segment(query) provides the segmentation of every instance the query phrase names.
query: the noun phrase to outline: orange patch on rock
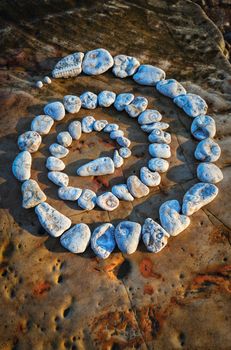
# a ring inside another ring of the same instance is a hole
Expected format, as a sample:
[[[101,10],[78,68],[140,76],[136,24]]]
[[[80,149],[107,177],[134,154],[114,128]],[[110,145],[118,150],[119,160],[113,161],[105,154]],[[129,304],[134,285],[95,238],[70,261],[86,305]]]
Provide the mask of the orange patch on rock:
[[[43,295],[44,293],[49,291],[51,286],[49,282],[44,281],[42,282],[36,283],[38,284],[34,287],[33,292],[34,295],[37,296]]]
[[[152,295],[154,292],[154,291],[153,287],[147,284],[144,286],[144,294]]]
[[[145,258],[141,260],[139,267],[141,275],[145,278],[149,278],[152,277],[156,278],[160,278],[162,276],[159,274],[154,272],[153,269],[153,263],[150,258]]]

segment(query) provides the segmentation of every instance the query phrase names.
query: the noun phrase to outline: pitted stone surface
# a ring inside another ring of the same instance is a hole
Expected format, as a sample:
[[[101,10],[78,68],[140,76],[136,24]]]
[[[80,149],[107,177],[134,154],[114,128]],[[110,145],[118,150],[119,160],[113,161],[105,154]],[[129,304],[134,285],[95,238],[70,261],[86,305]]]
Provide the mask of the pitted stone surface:
[[[170,158],[171,156],[171,150],[169,145],[161,143],[153,143],[149,145],[149,152],[152,157],[163,158]]]
[[[161,121],[162,117],[162,116],[159,111],[150,109],[147,109],[139,115],[138,119],[138,123],[142,125],[146,124],[150,124]]]
[[[217,161],[220,157],[221,153],[221,149],[219,145],[213,140],[210,138],[206,138],[198,143],[194,153],[195,158],[198,160],[208,162],[213,162]]]
[[[198,95],[197,95],[189,93],[184,95],[179,95],[178,97],[174,98],[174,103],[179,107],[183,109],[188,116],[193,117],[197,117],[197,116],[206,114],[208,107],[205,101]]]
[[[55,66],[52,72],[52,76],[55,78],[65,78],[74,77],[80,74],[82,70],[82,62],[84,55],[82,52],[76,52],[61,59]]]
[[[118,199],[113,193],[109,192],[105,192],[97,197],[96,204],[101,208],[108,211],[112,211],[116,209],[119,205],[119,201]]]
[[[213,118],[207,115],[201,115],[203,116],[199,116],[194,119],[191,125],[191,132],[194,137],[198,140],[202,140],[208,138],[212,138],[215,136],[216,132],[216,126],[215,122]]]
[[[130,104],[125,107],[125,111],[127,112],[130,117],[134,118],[138,117],[139,114],[143,112],[147,108],[148,104],[148,100],[144,97],[140,96],[136,97],[135,98]]]
[[[78,200],[78,205],[83,209],[88,210],[92,210],[95,206],[97,197],[95,193],[91,190],[90,189],[86,189],[82,191],[81,195]]]
[[[141,226],[139,223],[128,221],[122,221],[116,226],[115,233],[115,238],[118,246],[121,251],[126,254],[131,254],[135,252],[138,246],[140,238],[141,232]]]
[[[214,183],[214,184],[219,182],[223,180],[223,175],[221,170],[215,164],[207,163],[200,163],[197,168],[197,175],[198,179],[202,182]]]
[[[127,105],[129,105],[134,99],[134,95],[130,93],[122,93],[118,95],[117,96],[114,105],[115,108],[119,111],[123,111]]]
[[[79,97],[74,95],[65,95],[63,99],[63,103],[66,111],[73,114],[76,113],[78,113],[81,107],[81,101]]]
[[[27,131],[19,136],[18,141],[18,146],[21,151],[27,151],[31,153],[33,153],[37,151],[39,149],[42,139],[40,135],[40,134],[35,131]]]
[[[51,171],[49,172],[48,173],[48,177],[52,182],[58,186],[68,186],[69,180],[69,179],[68,175],[62,172],[58,171]]]
[[[150,218],[147,218],[144,223],[142,227],[142,238],[145,245],[147,249],[148,250],[152,252],[157,253],[161,251],[166,245],[168,241],[169,236],[168,232],[165,231],[163,227],[162,227],[156,222]]]
[[[112,105],[115,101],[116,97],[116,94],[114,92],[105,90],[103,91],[101,91],[98,96],[98,102],[99,106],[104,107],[108,107]]]
[[[82,107],[86,109],[95,109],[97,106],[97,95],[91,92],[87,91],[88,92],[84,92],[80,97]]]
[[[120,78],[125,78],[134,74],[140,65],[139,61],[134,57],[129,56],[125,55],[118,55],[114,57],[114,65],[112,70],[115,75],[116,76]]]
[[[177,200],[171,200],[164,202],[160,207],[159,212],[160,220],[163,227],[171,236],[176,236],[188,227],[190,223],[190,220],[188,216],[180,214],[181,210],[181,206]]]
[[[148,166],[150,170],[155,171],[162,173],[166,172],[168,170],[169,166],[169,164],[167,160],[160,158],[151,158],[148,163]]]

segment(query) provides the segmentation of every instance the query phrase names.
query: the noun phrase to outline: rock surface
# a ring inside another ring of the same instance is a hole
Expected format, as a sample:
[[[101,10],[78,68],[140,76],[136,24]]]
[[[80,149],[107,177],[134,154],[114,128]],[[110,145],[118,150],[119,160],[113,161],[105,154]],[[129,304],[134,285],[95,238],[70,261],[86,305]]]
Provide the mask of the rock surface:
[[[170,158],[171,156],[171,150],[169,145],[161,143],[153,143],[149,145],[149,152],[152,157],[161,158]]]
[[[63,131],[59,133],[58,132],[57,139],[58,143],[63,146],[65,147],[69,147],[70,146],[72,142],[72,138],[69,132],[67,131]]]
[[[95,193],[91,190],[87,189],[84,189],[81,194],[81,195],[78,200],[78,204],[82,209],[87,210],[92,210],[95,206],[97,197]]]
[[[136,175],[132,175],[128,177],[127,182],[127,186],[129,190],[129,191],[132,195],[132,196],[136,198],[140,198],[148,195],[149,193],[149,188],[143,183],[140,180]]]
[[[80,139],[82,132],[82,127],[80,122],[78,121],[73,121],[69,124],[68,129],[68,130],[72,138],[72,139],[76,140]]]
[[[53,156],[57,158],[62,158],[66,157],[69,152],[69,150],[65,147],[57,143],[54,143],[49,146],[49,150],[52,155]]]
[[[167,171],[169,167],[169,163],[165,159],[157,158],[151,158],[148,163],[148,166],[150,170],[155,171],[162,173],[166,172]]]
[[[120,111],[124,110],[126,106],[130,104],[133,100],[134,99],[134,95],[130,93],[122,93],[118,95],[117,96],[114,105],[115,108],[119,111]]]
[[[112,211],[116,209],[119,205],[119,201],[118,199],[113,193],[109,192],[105,192],[97,197],[96,204],[101,208],[104,210],[108,211]]]
[[[140,64],[138,60],[134,57],[129,56],[125,55],[118,55],[114,57],[114,65],[112,70],[115,75],[116,76],[120,78],[125,78],[134,74]]]
[[[68,187],[63,186],[58,189],[58,194],[59,198],[60,198],[64,200],[72,201],[76,201],[80,196],[82,192],[82,189],[75,187],[70,186]]]
[[[186,91],[182,85],[174,79],[169,79],[165,80],[162,80],[156,84],[156,89],[162,94],[168,97],[173,98],[174,98],[180,95],[185,95],[186,93]]]
[[[91,92],[87,91],[88,92],[85,92],[81,95],[80,96],[81,104],[83,108],[88,109],[95,109],[97,106],[97,95]]]
[[[197,176],[200,181],[203,182],[213,183],[214,184],[219,182],[223,180],[223,175],[221,170],[215,164],[207,163],[200,163],[197,168]]]
[[[199,116],[194,119],[192,124],[191,125],[191,132],[194,137],[198,140],[203,140],[207,138],[212,138],[215,136],[216,132],[216,127],[215,122],[213,118],[209,116],[201,115],[203,116]]]
[[[58,171],[52,171],[48,172],[48,177],[50,181],[51,181],[58,186],[68,186],[69,180],[69,179],[68,175],[62,172]]]
[[[138,119],[138,123],[142,125],[147,124],[152,124],[152,123],[161,121],[162,117],[162,116],[159,111],[150,109],[147,109],[139,115]]]
[[[48,115],[54,119],[55,121],[59,121],[63,119],[65,115],[65,110],[64,106],[61,102],[57,101],[56,102],[52,102],[47,104],[44,108],[44,112],[47,116]]]
[[[148,105],[148,101],[145,97],[139,96],[137,97],[135,97],[133,101],[128,105],[125,107],[125,111],[127,112],[130,117],[135,118],[142,113],[146,109]]]
[[[108,107],[112,105],[115,101],[116,97],[116,94],[114,92],[110,91],[104,91],[106,90],[102,91],[101,91],[98,96],[98,102],[99,106],[104,107]]]
[[[53,156],[51,156],[47,158],[46,165],[47,169],[49,169],[51,171],[61,171],[65,169],[65,165],[63,161],[60,159]]]
[[[206,114],[208,107],[205,101],[198,95],[197,95],[189,93],[184,95],[179,95],[178,97],[174,98],[174,103],[176,103],[178,107],[182,108],[188,116],[193,117]]]
[[[213,140],[210,138],[206,138],[198,143],[194,153],[195,158],[198,160],[208,162],[213,162],[217,161],[220,157],[221,153],[221,149],[219,145]]]

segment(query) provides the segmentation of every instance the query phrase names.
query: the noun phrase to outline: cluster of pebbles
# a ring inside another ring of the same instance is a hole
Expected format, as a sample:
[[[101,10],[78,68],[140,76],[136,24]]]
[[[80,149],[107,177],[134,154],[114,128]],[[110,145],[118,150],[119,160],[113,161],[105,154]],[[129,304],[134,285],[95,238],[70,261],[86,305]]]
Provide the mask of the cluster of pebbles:
[[[89,226],[81,222],[71,228],[71,220],[62,214],[46,202],[46,196],[35,180],[30,179],[32,159],[31,154],[37,151],[42,141],[42,136],[47,135],[52,127],[55,121],[62,120],[67,112],[77,114],[80,108],[93,109],[98,106],[107,107],[113,105],[119,111],[125,110],[131,118],[137,118],[139,124],[144,132],[148,133],[150,159],[146,167],[141,168],[139,177],[133,175],[128,177],[126,184],[120,184],[113,186],[111,192],[106,192],[98,196],[93,191],[68,186],[69,182],[68,175],[63,172],[65,165],[62,160],[69,152],[68,148],[74,140],[78,140],[83,132],[102,131],[109,133],[110,137],[117,142],[120,148],[114,151],[113,158],[103,157],[94,160],[77,169],[77,175],[82,176],[113,174],[115,168],[122,166],[124,159],[131,155],[130,147],[130,140],[125,137],[123,132],[117,124],[110,124],[105,120],[96,120],[91,116],[86,116],[81,121],[73,121],[69,126],[67,131],[60,132],[57,136],[57,143],[52,144],[49,148],[51,155],[47,160],[46,166],[49,170],[48,177],[59,187],[58,194],[61,199],[76,201],[81,208],[88,210],[93,209],[96,204],[103,209],[109,211],[117,208],[120,200],[130,201],[149,195],[149,188],[160,184],[160,174],[168,170],[169,164],[167,160],[171,155],[171,135],[165,131],[168,127],[167,123],[162,122],[162,116],[157,110],[147,109],[148,103],[147,98],[140,96],[135,97],[132,93],[124,93],[117,95],[111,91],[102,91],[98,96],[90,91],[86,92],[79,97],[68,95],[64,97],[63,103],[58,101],[47,104],[44,109],[44,115],[35,116],[31,124],[31,129],[18,137],[18,146],[21,151],[14,160],[12,168],[14,176],[22,182],[23,208],[34,208],[42,227],[53,237],[60,237],[60,242],[65,248],[74,253],[83,253],[89,244],[97,256],[104,259],[108,257],[117,245],[123,253],[130,254],[136,251],[141,237],[148,251],[157,253],[165,247],[170,236],[176,236],[188,227],[190,223],[190,216],[204,206],[212,201],[218,194],[218,189],[215,184],[223,179],[222,171],[213,163],[219,159],[221,152],[219,145],[213,139],[216,132],[216,127],[214,119],[207,115],[207,104],[200,96],[186,92],[183,86],[174,79],[167,79],[163,70],[151,65],[141,65],[136,58],[124,55],[119,55],[113,58],[106,49],[96,49],[85,54],[78,52],[63,58],[56,65],[52,73],[54,78],[65,78],[77,76],[82,72],[89,75],[96,75],[101,74],[112,68],[112,72],[119,78],[124,78],[130,76],[139,84],[153,86],[162,94],[172,99],[174,103],[193,119],[191,126],[191,133],[194,138],[199,141],[194,154],[196,159],[201,162],[197,168],[197,176],[200,182],[192,186],[184,195],[182,205],[175,199],[164,202],[159,209],[159,223],[150,218],[146,219],[142,226],[138,223],[129,221],[122,221],[115,227],[110,223],[105,223],[99,226],[91,233]]]

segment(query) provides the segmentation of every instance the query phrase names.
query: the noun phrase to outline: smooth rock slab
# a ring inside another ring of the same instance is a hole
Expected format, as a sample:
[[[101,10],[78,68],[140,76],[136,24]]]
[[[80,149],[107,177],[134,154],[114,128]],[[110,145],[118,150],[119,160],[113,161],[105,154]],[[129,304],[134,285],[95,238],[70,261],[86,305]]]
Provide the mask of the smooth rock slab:
[[[62,246],[71,252],[74,253],[78,254],[79,253],[83,253],[86,249],[90,241],[91,237],[91,233],[90,229],[87,224],[82,223],[78,224],[77,224],[63,234],[60,239],[60,242]]]
[[[176,200],[171,200],[164,202],[160,207],[159,212],[160,220],[163,227],[171,236],[176,236],[188,227],[190,223],[190,220],[188,216],[180,214],[181,208],[180,203]]]
[[[205,101],[198,95],[197,95],[189,93],[185,95],[181,95],[177,97],[173,100],[175,104],[179,107],[183,109],[186,114],[191,117],[195,117],[202,114],[202,115],[206,114],[208,107]]]
[[[129,147],[131,145],[131,141],[127,138],[123,136],[119,136],[116,140],[117,143],[122,147]]]
[[[213,140],[211,138],[207,138],[199,142],[194,153],[195,158],[198,160],[206,162],[213,162],[217,161],[220,157],[221,153],[221,149],[219,145]]]
[[[95,193],[91,190],[90,189],[86,189],[84,190],[83,190],[81,195],[78,200],[78,204],[82,209],[87,210],[92,210],[95,206],[97,197]]]
[[[148,251],[155,253],[157,253],[161,251],[166,245],[168,241],[169,235],[159,224],[150,218],[147,218],[144,223],[142,227],[142,238],[145,245]]]
[[[162,117],[162,115],[156,110],[151,109],[147,109],[139,115],[138,119],[138,123],[142,125],[149,124],[150,124],[161,121]]]
[[[174,79],[166,79],[168,80],[163,80],[159,81],[156,85],[156,89],[162,94],[168,97],[173,98],[174,98],[180,95],[185,95],[186,93],[186,91],[184,87],[178,82]]]
[[[108,124],[107,120],[96,120],[93,125],[93,128],[94,130],[99,132],[104,129],[107,124]]]
[[[115,76],[119,77],[120,78],[125,78],[134,74],[140,65],[139,61],[134,57],[129,56],[125,55],[118,55],[114,57],[114,65],[112,70]]]
[[[146,109],[148,105],[148,101],[145,97],[139,96],[135,98],[130,104],[125,107],[125,110],[130,117],[135,118]]]
[[[111,253],[115,248],[116,244],[114,234],[115,229],[113,225],[110,223],[104,223],[96,228],[93,232],[91,238],[91,247],[95,254],[100,258],[104,259],[108,258]]]
[[[165,130],[169,128],[169,124],[168,123],[160,122],[156,122],[149,124],[145,124],[141,126],[141,129],[145,132],[150,133],[155,129]]]
[[[163,143],[170,144],[171,142],[171,134],[168,133],[162,130],[158,129],[153,129],[153,130],[149,136],[148,137],[149,142],[158,143]]]
[[[212,183],[214,184],[219,182],[223,180],[223,175],[221,170],[215,164],[207,163],[200,163],[197,168],[197,176],[198,178],[201,182]]]
[[[97,106],[97,95],[91,92],[88,91],[84,93],[80,96],[81,103],[83,108],[88,109],[95,109]]]
[[[51,156],[47,158],[46,165],[47,169],[49,169],[51,171],[61,171],[65,169],[65,165],[63,161],[61,159]]]
[[[106,91],[101,91],[98,96],[98,102],[99,106],[104,107],[108,107],[112,105],[115,101],[116,98],[116,94],[114,92],[105,90]]]
[[[115,149],[113,157],[113,161],[115,168],[118,168],[122,166],[124,162],[124,161],[123,157],[120,156],[118,151],[116,150]]]
[[[113,174],[115,170],[114,164],[111,158],[109,157],[101,157],[89,162],[89,163],[83,165],[79,168],[77,170],[77,175],[82,176],[97,176],[104,175]]]
[[[47,104],[44,108],[44,112],[45,114],[50,116],[51,117],[56,121],[62,120],[64,118],[65,114],[65,110],[64,105],[60,102],[58,101]]]
[[[112,193],[110,192],[106,192],[97,197],[96,204],[101,208],[104,210],[108,211],[112,211],[116,209],[119,205],[119,202],[118,198]]]
[[[119,111],[123,111],[127,105],[128,105],[133,101],[134,97],[134,95],[130,93],[122,93],[118,95],[117,96],[114,105],[115,109]]]
[[[38,132],[41,136],[46,135],[49,133],[54,123],[54,119],[49,116],[45,115],[38,115],[40,116],[36,116],[32,121],[31,126],[31,130]]]
[[[68,130],[72,138],[73,139],[75,140],[79,140],[82,134],[82,129],[81,122],[79,121],[73,121],[69,124],[68,129]]]
[[[125,159],[131,156],[131,150],[127,147],[122,147],[119,149],[119,153],[121,157]]]
[[[83,72],[88,75],[97,75],[101,74],[105,72],[112,67],[114,62],[112,57],[108,51],[102,48],[101,48],[90,51],[88,51],[85,55],[82,66]]]
[[[55,66],[52,72],[52,76],[55,78],[67,78],[76,76],[80,74],[82,70],[82,62],[84,55],[82,52],[76,52],[61,59]]]
[[[163,158],[170,158],[171,156],[171,150],[169,145],[165,144],[154,143],[149,145],[149,152],[152,157]]]
[[[204,183],[200,182],[191,187],[185,194],[183,200],[182,210],[183,214],[187,215],[191,215],[197,211],[202,207],[206,205],[212,201],[217,195],[218,193],[218,189],[214,184]]]
[[[70,146],[72,142],[72,138],[69,132],[67,131],[63,131],[59,133],[58,132],[57,139],[58,143],[63,146],[65,147],[69,147]]]
[[[153,86],[159,81],[163,79],[165,79],[165,72],[161,69],[151,65],[141,65],[138,69],[138,71],[133,75],[133,79],[139,84],[144,85]]]
[[[165,159],[157,158],[153,158],[149,160],[148,165],[149,169],[153,171],[156,171],[160,173],[163,173],[167,171],[169,167],[169,163]]]
[[[74,201],[78,200],[78,199],[82,193],[82,189],[76,187],[66,186],[68,187],[63,186],[58,189],[58,194],[59,198],[63,200]]]
[[[69,179],[68,175],[62,172],[56,171],[52,171],[48,172],[48,177],[50,181],[51,181],[58,186],[68,186],[69,180]]]
[[[132,196],[136,198],[140,198],[145,196],[149,194],[149,189],[146,185],[141,182],[139,178],[135,175],[132,175],[128,177],[127,182],[127,186],[129,190],[129,191],[132,195]]]
[[[66,157],[69,152],[69,150],[65,147],[57,143],[54,143],[49,146],[49,150],[52,155],[53,156],[57,158],[62,158]]]
[[[71,226],[71,220],[64,215],[62,214],[47,203],[45,202],[44,202],[36,206],[35,211],[41,224],[43,227],[51,236],[56,237],[60,236],[65,231]]]
[[[82,119],[82,132],[87,133],[89,133],[93,131],[93,127],[95,122],[95,118],[92,116],[87,116]]]
[[[103,131],[107,133],[112,133],[110,132],[115,131],[119,130],[119,125],[115,123],[110,123],[105,126]]]
[[[141,225],[138,223],[130,221],[122,221],[116,226],[115,233],[115,239],[119,249],[124,253],[127,254],[131,254],[135,252],[138,246],[140,238],[141,232]]]
[[[216,125],[214,120],[212,117],[205,115],[201,115],[203,116],[199,116],[194,119],[191,125],[191,132],[194,137],[198,140],[202,140],[208,138],[212,138],[215,136],[216,132]]]
[[[35,180],[29,179],[24,182],[21,187],[22,195],[23,196],[22,207],[26,209],[34,207],[43,202],[46,201],[47,198],[45,194],[41,189],[38,184]]]
[[[127,185],[125,184],[117,184],[119,185],[114,185],[112,188],[112,192],[115,196],[121,200],[129,201],[133,201],[134,199],[134,198],[129,191]]]
[[[72,114],[74,113],[78,113],[81,108],[81,101],[79,97],[74,95],[65,95],[63,99],[63,103],[66,111]]]
[[[19,149],[22,151],[27,151],[31,153],[32,153],[36,152],[39,148],[42,141],[40,134],[35,131],[27,131],[19,136],[17,141]]]
[[[147,186],[151,187],[158,186],[160,184],[161,180],[161,178],[158,172],[152,172],[146,167],[142,167],[140,170],[140,178],[143,183]]]
[[[15,177],[20,181],[24,181],[29,179],[31,175],[31,171],[32,159],[31,154],[27,151],[23,151],[19,153],[14,160],[12,166],[12,171]]]

